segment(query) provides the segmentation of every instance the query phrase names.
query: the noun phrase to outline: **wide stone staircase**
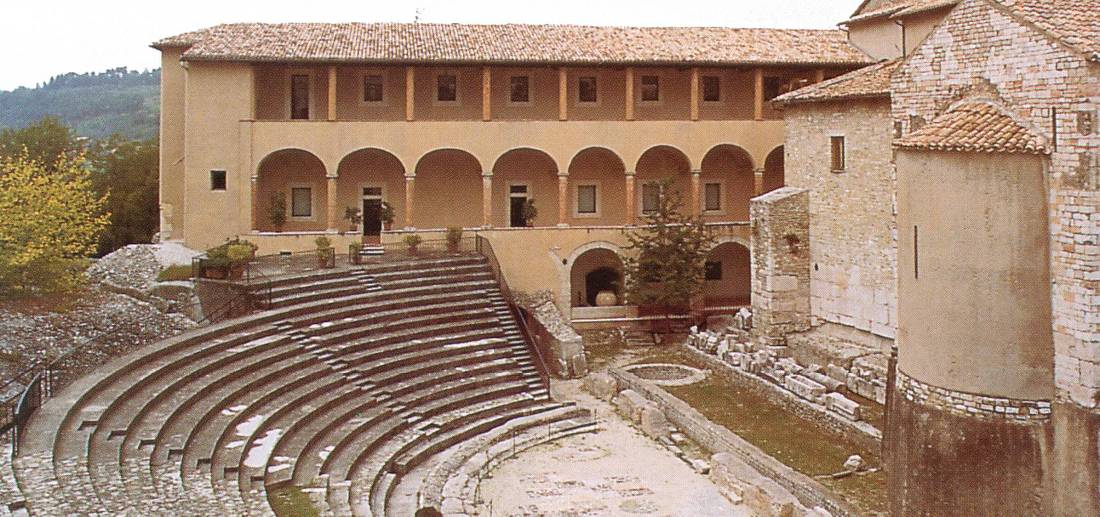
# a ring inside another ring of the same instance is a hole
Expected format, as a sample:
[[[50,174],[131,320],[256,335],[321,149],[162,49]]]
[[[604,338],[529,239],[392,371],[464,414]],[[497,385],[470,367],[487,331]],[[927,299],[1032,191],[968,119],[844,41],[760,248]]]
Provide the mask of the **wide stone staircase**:
[[[22,436],[21,448],[12,465],[22,499],[14,509],[36,515],[247,515],[300,514],[302,509],[283,510],[285,501],[307,501],[319,515],[412,515],[418,508],[443,505],[447,484],[463,473],[471,458],[516,437],[550,437],[591,430],[594,424],[587,411],[551,400],[536,362],[488,264],[481,255],[457,255],[275,277],[251,287],[262,300],[263,311],[196,330],[117,359],[61,390],[35,413]]]

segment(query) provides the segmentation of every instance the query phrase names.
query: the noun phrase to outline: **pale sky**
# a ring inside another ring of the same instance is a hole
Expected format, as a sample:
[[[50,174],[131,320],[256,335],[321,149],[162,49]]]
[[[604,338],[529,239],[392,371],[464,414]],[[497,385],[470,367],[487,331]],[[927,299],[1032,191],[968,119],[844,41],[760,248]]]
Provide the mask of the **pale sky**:
[[[411,22],[420,8],[421,21],[471,23],[559,23],[601,25],[761,27],[782,28],[833,28],[855,10],[860,0],[629,0],[547,0],[525,1],[476,0],[342,1],[320,0],[186,0],[179,2],[121,0],[79,1],[68,0],[4,1],[0,14],[0,90],[31,86],[61,73],[98,71],[119,66],[141,69],[159,67],[159,53],[147,46],[154,40],[190,30],[227,22],[374,22],[378,21]]]

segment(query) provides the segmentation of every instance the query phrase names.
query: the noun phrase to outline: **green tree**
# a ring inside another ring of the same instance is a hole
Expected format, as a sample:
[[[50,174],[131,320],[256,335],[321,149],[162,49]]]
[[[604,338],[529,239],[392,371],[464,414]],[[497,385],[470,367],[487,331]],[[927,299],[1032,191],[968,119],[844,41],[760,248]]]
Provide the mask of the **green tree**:
[[[83,150],[83,145],[73,132],[56,117],[46,117],[21,129],[0,129],[0,157],[13,158],[22,155],[25,149],[27,158],[48,168],[52,167],[58,163],[59,158],[64,157],[72,160]]]
[[[69,291],[80,285],[87,258],[94,250],[99,235],[108,224],[109,215],[104,213],[106,199],[95,194],[92,188],[91,174],[82,157],[57,159],[51,168],[23,153],[12,157],[0,157],[0,231],[0,294],[7,296],[36,293]]]
[[[111,214],[110,225],[100,238],[97,253],[101,256],[129,244],[148,243],[159,227],[159,150],[157,142],[153,140],[134,142],[126,141],[119,134],[98,143],[91,158],[93,167],[93,186],[98,195],[107,197],[107,210]]]
[[[680,194],[672,189],[669,181],[660,183],[658,202],[655,210],[645,215],[643,225],[626,233],[627,249],[634,252],[624,260],[626,272],[625,292],[628,301],[633,304],[659,307],[665,315],[666,331],[671,328],[670,319],[673,311],[690,305],[693,298],[701,293],[704,281],[706,256],[715,242],[701,219],[681,213],[683,203]]]

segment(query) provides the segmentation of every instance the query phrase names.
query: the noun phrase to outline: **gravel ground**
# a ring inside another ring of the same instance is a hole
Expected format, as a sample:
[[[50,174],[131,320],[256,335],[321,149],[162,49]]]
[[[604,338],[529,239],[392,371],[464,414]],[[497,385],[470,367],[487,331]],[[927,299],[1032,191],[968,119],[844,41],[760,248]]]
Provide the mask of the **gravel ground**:
[[[90,283],[85,290],[71,295],[76,300],[48,300],[26,299],[0,303],[0,386],[42,357],[56,357],[72,347],[105,333],[109,334],[64,361],[58,372],[63,383],[82,374],[112,358],[139,347],[179,333],[195,326],[194,322],[179,314],[163,312],[150,303],[102,288],[99,283],[107,281],[118,286],[145,291],[154,283],[158,272],[166,265],[188,263],[195,252],[174,244],[158,245],[133,245],[125,247],[100,259],[86,271]],[[17,383],[7,388],[0,388],[0,401],[18,392],[24,387]]]

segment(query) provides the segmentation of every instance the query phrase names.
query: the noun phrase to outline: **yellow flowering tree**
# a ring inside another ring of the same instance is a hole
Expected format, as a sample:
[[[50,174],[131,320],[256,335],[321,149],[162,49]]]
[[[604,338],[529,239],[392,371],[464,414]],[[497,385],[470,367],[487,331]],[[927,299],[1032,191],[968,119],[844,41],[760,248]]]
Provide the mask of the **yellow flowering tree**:
[[[106,196],[99,197],[94,193],[90,174],[82,157],[71,159],[63,156],[48,166],[30,157],[25,151],[14,156],[0,157],[0,295],[7,296],[26,294],[68,291],[79,286],[88,257],[95,251],[98,238],[109,222],[109,214],[105,213]]]

